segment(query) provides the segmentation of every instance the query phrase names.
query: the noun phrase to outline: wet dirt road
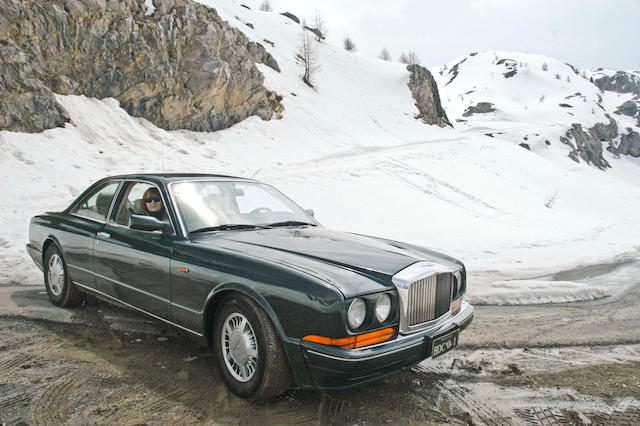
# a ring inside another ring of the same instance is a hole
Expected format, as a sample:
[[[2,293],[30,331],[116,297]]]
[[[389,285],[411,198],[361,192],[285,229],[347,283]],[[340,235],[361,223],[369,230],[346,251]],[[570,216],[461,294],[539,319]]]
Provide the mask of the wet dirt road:
[[[0,310],[0,424],[167,424],[236,424],[240,423],[271,424],[300,423],[333,424],[640,424],[640,286],[635,286],[621,298],[596,303],[559,306],[504,307],[478,306],[473,324],[462,334],[459,349],[375,383],[335,394],[296,389],[266,405],[252,405],[227,392],[217,372],[211,352],[168,328],[134,313],[90,298],[86,305],[62,313],[50,306],[41,286],[0,285],[0,297],[11,301],[17,308]],[[38,312],[35,318],[28,312]]]

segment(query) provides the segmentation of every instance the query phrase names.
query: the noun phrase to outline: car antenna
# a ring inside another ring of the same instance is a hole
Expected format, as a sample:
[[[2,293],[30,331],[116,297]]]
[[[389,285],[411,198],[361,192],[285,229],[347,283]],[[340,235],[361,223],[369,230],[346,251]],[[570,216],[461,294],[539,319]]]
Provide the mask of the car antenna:
[[[161,141],[161,147],[162,165],[162,174],[165,175],[165,166],[164,149],[164,142],[162,138]]]
[[[261,168],[260,168],[254,172],[251,176],[251,178],[253,178],[263,169]]]

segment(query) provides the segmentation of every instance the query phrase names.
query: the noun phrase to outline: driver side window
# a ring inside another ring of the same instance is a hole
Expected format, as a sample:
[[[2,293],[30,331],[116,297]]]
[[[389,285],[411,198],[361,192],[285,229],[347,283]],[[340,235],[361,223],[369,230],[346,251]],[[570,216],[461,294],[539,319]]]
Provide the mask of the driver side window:
[[[112,221],[120,225],[130,227],[130,219],[132,215],[143,215],[154,216],[160,220],[170,224],[164,203],[159,190],[155,185],[144,182],[130,182],[127,183],[122,196],[118,204],[114,210],[115,214],[112,217]]]

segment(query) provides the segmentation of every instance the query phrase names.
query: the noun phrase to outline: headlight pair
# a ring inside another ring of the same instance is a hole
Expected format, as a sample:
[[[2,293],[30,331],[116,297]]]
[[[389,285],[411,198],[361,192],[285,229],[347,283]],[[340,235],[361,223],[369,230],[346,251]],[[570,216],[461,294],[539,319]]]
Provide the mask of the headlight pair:
[[[349,326],[353,329],[359,328],[365,320],[367,312],[367,305],[364,299],[360,298],[355,298],[350,304],[348,310],[348,318]],[[387,294],[382,294],[377,297],[375,304],[375,315],[377,320],[381,323],[388,319],[391,312],[391,297]]]

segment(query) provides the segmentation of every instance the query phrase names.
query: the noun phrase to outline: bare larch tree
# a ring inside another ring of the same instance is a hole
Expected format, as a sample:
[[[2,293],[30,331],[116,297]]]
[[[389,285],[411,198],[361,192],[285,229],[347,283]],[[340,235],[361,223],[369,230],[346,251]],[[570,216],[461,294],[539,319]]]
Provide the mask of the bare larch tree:
[[[260,6],[260,9],[261,11],[270,12],[273,10],[272,8],[269,0],[264,0]]]
[[[344,38],[344,48],[349,52],[353,52],[357,51],[357,47],[353,41],[354,40],[351,40],[349,36],[348,36]]]
[[[313,24],[314,27],[318,32],[321,36],[322,37],[316,37],[319,42],[320,40],[326,38],[327,34],[327,30],[325,24],[325,23],[318,10],[316,9],[314,13]]]
[[[408,64],[411,65],[416,65],[420,63],[420,61],[417,55],[414,51],[409,51],[408,55],[407,56]]]
[[[391,61],[391,55],[387,47],[383,47],[379,55],[379,59],[386,61]]]
[[[315,74],[319,68],[318,61],[318,56],[312,39],[309,34],[309,32],[306,28],[306,23],[304,19],[301,28],[301,42],[298,53],[298,57],[302,62],[304,68],[304,72],[302,78],[303,80],[308,86],[313,88],[313,81]]]

